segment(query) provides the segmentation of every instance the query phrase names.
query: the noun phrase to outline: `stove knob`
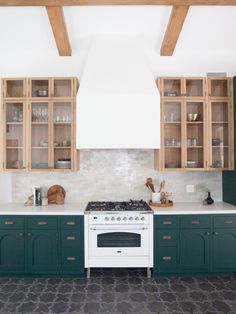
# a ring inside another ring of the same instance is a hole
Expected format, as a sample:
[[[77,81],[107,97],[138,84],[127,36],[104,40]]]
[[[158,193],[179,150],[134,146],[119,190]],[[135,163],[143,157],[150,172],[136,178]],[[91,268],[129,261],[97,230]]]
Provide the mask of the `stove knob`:
[[[117,221],[121,221],[121,217],[117,217]]]
[[[129,217],[129,220],[132,221],[133,219],[133,217]]]
[[[111,217],[111,220],[114,221],[115,219],[115,217]]]
[[[141,217],[141,220],[144,221],[146,219],[143,217]]]
[[[127,219],[127,217],[124,217],[123,220],[126,221]]]
[[[139,217],[136,217],[135,220],[138,221],[139,219]]]
[[[108,221],[110,219],[107,217],[105,217],[105,220]]]

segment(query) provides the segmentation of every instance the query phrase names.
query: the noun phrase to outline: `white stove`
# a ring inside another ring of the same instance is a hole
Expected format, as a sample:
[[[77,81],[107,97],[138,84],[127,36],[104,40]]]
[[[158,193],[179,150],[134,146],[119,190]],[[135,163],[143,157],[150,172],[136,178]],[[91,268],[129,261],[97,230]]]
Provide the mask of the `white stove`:
[[[143,267],[147,268],[147,276],[151,276],[150,268],[153,267],[153,212],[146,202],[142,201],[130,201],[128,202],[89,202],[85,212],[85,266],[87,269],[87,277],[90,277],[90,267]]]

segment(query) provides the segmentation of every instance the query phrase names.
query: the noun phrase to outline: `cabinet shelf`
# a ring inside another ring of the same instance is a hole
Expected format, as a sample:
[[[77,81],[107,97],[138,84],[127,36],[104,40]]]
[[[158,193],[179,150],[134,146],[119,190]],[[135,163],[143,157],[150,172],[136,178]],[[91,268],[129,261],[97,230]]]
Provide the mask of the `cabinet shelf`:
[[[45,146],[33,146],[30,148],[35,149],[48,149],[48,146],[43,147]]]
[[[177,146],[165,145],[165,148],[168,149],[173,149],[171,148],[177,149],[181,149],[181,146]]]
[[[164,124],[181,124],[181,121],[165,121]]]
[[[54,149],[71,149],[71,146],[54,146]]]
[[[48,122],[32,122],[32,125],[48,125]]]
[[[212,124],[227,124],[230,122],[226,121],[212,121]]]
[[[23,122],[8,122],[5,124],[10,125],[18,125],[22,126],[23,124]]]
[[[188,149],[201,149],[204,147],[202,146],[196,145],[198,146],[187,146]]]

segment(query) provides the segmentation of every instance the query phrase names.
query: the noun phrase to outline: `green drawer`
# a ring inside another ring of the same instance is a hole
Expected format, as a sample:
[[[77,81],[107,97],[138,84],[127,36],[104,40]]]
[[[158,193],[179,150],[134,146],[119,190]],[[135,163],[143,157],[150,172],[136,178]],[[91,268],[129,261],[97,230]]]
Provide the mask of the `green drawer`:
[[[0,229],[23,229],[24,227],[24,217],[5,216],[4,216],[1,216],[0,219]]]
[[[177,228],[178,222],[178,217],[176,216],[166,215],[168,216],[155,216],[155,228],[160,229],[173,229]]]
[[[177,248],[175,247],[158,247],[157,258],[156,257],[155,268],[155,272],[159,272],[171,271],[175,271],[177,267]]]
[[[175,246],[177,243],[177,234],[176,230],[157,230],[157,246]]]
[[[190,215],[186,216],[181,216],[180,219],[180,224],[182,229],[186,229],[201,228],[210,228],[211,226],[211,219],[209,216],[201,215]]]
[[[214,227],[217,228],[235,228],[236,226],[236,215],[224,215],[220,216],[217,216],[213,217]]]
[[[62,249],[62,257],[61,255],[62,261],[62,270],[66,271],[70,271],[81,272],[81,269],[83,269],[84,262],[83,261],[84,258],[81,250],[68,247]]]
[[[36,217],[29,217],[27,221],[28,223],[27,225],[29,229],[57,229],[57,217],[42,216],[38,216]]]
[[[61,241],[62,247],[67,247],[80,248],[81,244],[83,241],[83,239],[80,231],[70,230],[64,230],[66,231],[61,231]]]
[[[80,229],[83,221],[83,217],[79,216],[63,216],[60,221],[62,230],[63,229]]]

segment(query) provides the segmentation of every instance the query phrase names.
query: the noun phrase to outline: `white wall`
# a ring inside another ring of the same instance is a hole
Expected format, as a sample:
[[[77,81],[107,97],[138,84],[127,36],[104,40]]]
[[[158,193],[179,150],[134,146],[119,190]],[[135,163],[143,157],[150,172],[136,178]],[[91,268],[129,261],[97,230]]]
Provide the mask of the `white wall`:
[[[12,201],[12,174],[10,173],[0,173],[0,203],[7,203]]]

